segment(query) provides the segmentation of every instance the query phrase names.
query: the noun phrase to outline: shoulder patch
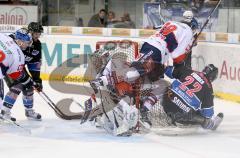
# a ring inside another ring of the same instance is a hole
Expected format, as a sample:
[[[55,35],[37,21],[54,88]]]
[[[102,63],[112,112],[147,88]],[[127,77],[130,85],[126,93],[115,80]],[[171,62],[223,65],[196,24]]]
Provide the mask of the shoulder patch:
[[[35,56],[40,53],[39,52],[38,50],[34,50],[30,53]]]

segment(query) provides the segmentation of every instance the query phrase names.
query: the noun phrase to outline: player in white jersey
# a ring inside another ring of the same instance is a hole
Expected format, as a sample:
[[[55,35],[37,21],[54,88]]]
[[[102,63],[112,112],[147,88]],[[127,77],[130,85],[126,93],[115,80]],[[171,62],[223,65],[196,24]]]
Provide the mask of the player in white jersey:
[[[146,76],[153,82],[157,81],[163,75],[164,71],[164,66],[163,64],[167,62],[170,56],[173,59],[174,65],[183,64],[185,58],[191,47],[193,39],[193,30],[196,29],[196,23],[193,21],[182,23],[173,21],[169,21],[164,24],[162,28],[149,38],[145,40],[145,41],[141,48],[140,52],[142,56],[137,62],[132,63],[129,69],[121,69],[126,72],[116,72],[121,74],[118,78],[130,83],[133,82],[140,77]],[[102,76],[90,82],[91,85],[96,92],[99,86],[106,86],[112,83],[112,77],[107,75],[102,75]],[[147,110],[150,107],[149,102],[153,105],[156,103],[159,98],[154,93],[146,103]],[[108,68],[108,71],[111,71],[111,69]]]
[[[195,37],[196,39],[198,34],[197,31],[198,27],[198,23],[196,19],[195,19],[192,11],[188,10],[184,12],[183,15],[183,20],[180,22],[186,23],[190,23],[190,22],[194,23],[193,33],[194,35],[193,34],[194,38],[195,42],[194,41],[193,46],[196,46],[197,44],[197,40],[195,40]],[[184,63],[186,67],[190,68],[192,67],[191,64],[192,55],[192,51],[191,49],[187,55],[186,60],[185,58],[185,63]]]
[[[172,21],[168,21],[170,22],[165,23],[162,28],[149,38],[145,40],[140,51],[142,57],[130,65],[130,67],[118,66],[110,60],[106,66],[101,76],[94,80],[90,81],[90,84],[95,91],[98,92],[98,86],[112,86],[118,91],[122,91],[115,85],[122,82],[132,83],[141,77],[149,79],[151,84],[156,83],[156,88],[147,97],[142,100],[141,108],[141,112],[143,121],[147,122],[151,125],[146,115],[149,110],[151,110],[152,106],[160,99],[164,92],[167,85],[166,81],[158,79],[163,76],[164,70],[164,63],[166,63],[170,57],[173,59],[174,65],[184,64],[184,60],[191,47],[193,39],[193,29],[195,29],[195,23],[187,22],[183,23]],[[115,70],[116,74],[112,75],[113,67],[119,67],[121,69]]]
[[[156,48],[160,51],[161,51],[162,60],[161,61],[163,65],[168,59],[168,55],[170,55],[175,63],[181,63],[185,59],[186,53],[189,49],[192,43],[193,33],[191,28],[187,25],[183,23],[171,21],[170,21],[166,23],[165,23],[162,28],[153,35],[150,38],[146,39],[144,44],[153,46]]]
[[[4,76],[8,76],[11,79],[15,81],[17,83],[21,82],[23,84],[28,87],[32,86],[32,82],[30,77],[23,71],[25,59],[22,50],[24,50],[29,46],[30,46],[32,42],[32,38],[31,36],[26,29],[21,29],[16,31],[15,36],[16,36],[16,40],[14,40],[7,35],[3,34],[0,34],[0,76],[1,80]],[[10,109],[1,105],[1,111],[0,118],[7,119],[14,121],[16,120],[15,118],[11,117]],[[0,87],[1,91],[4,87]],[[2,105],[2,101],[1,99],[1,103]]]

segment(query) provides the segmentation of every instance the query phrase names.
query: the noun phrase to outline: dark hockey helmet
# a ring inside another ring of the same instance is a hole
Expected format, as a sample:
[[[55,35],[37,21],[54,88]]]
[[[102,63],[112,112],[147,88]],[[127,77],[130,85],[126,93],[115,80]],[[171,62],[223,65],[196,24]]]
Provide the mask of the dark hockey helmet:
[[[203,70],[204,71],[202,71],[205,76],[212,82],[217,78],[218,72],[218,68],[213,65],[214,64],[210,64],[206,66]]]
[[[31,35],[26,28],[22,28],[18,30],[15,32],[15,38],[16,40],[20,40],[23,41],[28,42],[32,41],[32,36]]]
[[[28,26],[28,30],[32,32],[42,33],[43,32],[43,28],[42,25],[37,22],[31,22]]]

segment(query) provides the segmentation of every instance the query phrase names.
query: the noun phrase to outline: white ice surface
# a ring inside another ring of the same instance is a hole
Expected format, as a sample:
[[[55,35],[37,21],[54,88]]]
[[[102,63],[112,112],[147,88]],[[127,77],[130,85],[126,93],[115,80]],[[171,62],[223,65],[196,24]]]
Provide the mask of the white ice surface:
[[[50,157],[59,158],[87,158],[92,157],[97,158],[101,157],[106,158],[110,157],[115,158],[158,158],[162,157],[171,158],[173,157],[178,158],[182,157],[187,158],[204,158],[208,157],[217,158],[240,158],[240,105],[236,103],[224,101],[219,99],[215,99],[215,112],[224,112],[225,116],[224,121],[217,131],[213,132],[204,132],[196,134],[181,136],[160,136],[153,133],[146,134],[144,135],[136,134],[130,137],[115,137],[106,133],[104,130],[98,129],[88,123],[80,126],[79,121],[68,121],[59,119],[45,102],[35,93],[35,107],[36,111],[42,114],[43,118],[41,122],[30,121],[25,118],[21,97],[19,97],[12,111],[13,115],[17,118],[17,122],[29,130],[31,130],[31,134],[30,134],[22,129],[11,125],[0,124],[0,158],[46,158]],[[87,96],[80,96],[69,94],[64,94],[56,91],[49,87],[47,82],[44,82],[44,91],[56,102],[64,98],[69,98],[73,97],[80,102],[82,103]]]

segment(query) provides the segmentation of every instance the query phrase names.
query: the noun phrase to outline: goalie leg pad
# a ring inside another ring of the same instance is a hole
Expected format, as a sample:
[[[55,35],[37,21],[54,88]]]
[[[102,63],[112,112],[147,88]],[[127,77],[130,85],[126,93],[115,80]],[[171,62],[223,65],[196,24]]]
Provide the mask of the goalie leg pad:
[[[129,133],[129,130],[134,127],[136,126],[138,118],[138,110],[133,106],[129,106],[129,105],[125,99],[126,99],[127,98],[123,99],[119,102],[117,107],[116,107],[111,111],[107,112],[108,118],[109,116],[110,121],[107,119],[105,115],[103,115],[101,119],[103,124],[103,128],[107,131],[111,133],[116,136],[123,136],[125,132],[126,133]]]

